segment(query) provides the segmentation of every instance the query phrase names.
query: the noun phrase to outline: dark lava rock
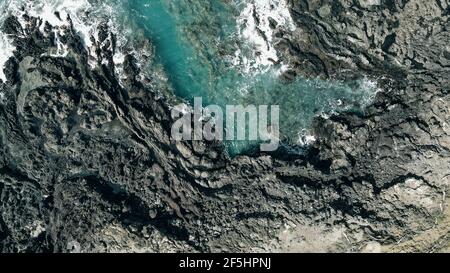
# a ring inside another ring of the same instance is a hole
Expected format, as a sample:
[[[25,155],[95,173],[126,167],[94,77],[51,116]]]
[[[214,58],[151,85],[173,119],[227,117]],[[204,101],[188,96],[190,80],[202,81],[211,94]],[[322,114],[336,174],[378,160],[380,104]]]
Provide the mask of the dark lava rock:
[[[8,22],[17,50],[7,66],[8,82],[0,85],[6,99],[0,105],[0,248],[2,252],[189,251],[355,251],[409,240],[440,224],[444,209],[450,176],[449,85],[448,58],[444,58],[448,37],[445,1],[390,1],[390,7],[382,1],[326,1],[292,0],[292,13],[298,25],[298,32],[277,44],[298,74],[343,77],[363,71],[379,76],[383,91],[365,113],[357,115],[349,113],[314,121],[314,131],[318,140],[304,156],[285,152],[228,158],[221,143],[191,142],[175,142],[170,140],[171,104],[154,85],[140,83],[135,59],[131,55],[126,58],[125,79],[119,81],[114,65],[104,65],[104,61],[111,63],[114,46],[103,46],[114,37],[104,28],[95,49],[86,50],[72,28],[67,28],[62,39],[69,50],[66,57],[49,56],[55,45],[48,33],[40,33],[38,23],[28,25],[25,36],[18,34],[14,18]],[[443,241],[449,230],[445,228],[435,241]],[[314,12],[329,4],[330,11]],[[423,64],[417,70],[411,60]]]

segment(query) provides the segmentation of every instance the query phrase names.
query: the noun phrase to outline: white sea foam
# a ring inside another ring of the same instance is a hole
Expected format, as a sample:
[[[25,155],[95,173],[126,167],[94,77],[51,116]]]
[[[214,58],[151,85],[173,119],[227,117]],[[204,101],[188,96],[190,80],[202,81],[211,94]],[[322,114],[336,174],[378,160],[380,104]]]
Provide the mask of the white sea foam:
[[[90,39],[91,30],[95,22],[91,21],[88,24],[86,18],[86,13],[92,9],[92,7],[88,0],[56,0],[36,1],[14,0],[4,2],[3,13],[9,15],[16,15],[24,26],[24,22],[20,20],[23,13],[22,7],[28,15],[41,18],[45,22],[47,22],[53,26],[58,26],[67,25],[67,16],[70,15],[75,29],[83,39],[87,47],[91,46]],[[59,12],[61,20],[56,16],[55,12]],[[45,24],[41,24],[41,30],[43,30]]]
[[[13,57],[13,53],[15,49],[15,48],[11,43],[10,39],[5,34],[1,33],[0,34],[0,50],[1,48],[0,55],[0,79],[4,82],[6,82],[6,77],[3,70],[5,64],[12,55]]]
[[[6,82],[6,77],[3,70],[5,64],[12,55],[13,57],[13,53],[15,49],[7,35],[0,31],[0,79],[4,82]],[[1,2],[0,3],[0,23],[2,24],[7,15],[6,10],[6,6],[8,3],[8,1],[3,1]]]
[[[68,49],[67,45],[63,44],[60,40],[60,35],[61,35],[59,31],[56,30],[54,31],[55,35],[55,41],[57,46],[57,50],[55,53],[51,54],[50,55],[54,57],[64,57],[68,55]]]
[[[379,86],[379,84],[377,80],[370,78],[366,76],[362,79],[360,84],[361,92],[363,92],[363,94],[365,94],[364,98],[362,102],[363,106],[366,106],[370,104],[375,98],[378,93],[382,92],[382,90]]]
[[[90,55],[94,55],[93,44],[91,37],[97,38],[97,27],[100,22],[106,22],[111,30],[117,34],[118,28],[118,24],[114,21],[118,16],[119,10],[112,7],[111,1],[96,2],[92,5],[90,0],[47,0],[43,1],[19,0],[4,0],[0,2],[0,26],[8,16],[13,15],[17,17],[24,28],[26,23],[21,17],[25,13],[31,16],[40,18],[44,21],[41,26],[41,31],[43,31],[46,22],[53,26],[69,26],[68,16],[70,16],[74,29],[81,38],[88,52],[92,51]],[[0,57],[0,67],[3,68],[7,60],[12,56],[15,49],[10,40],[5,34],[0,32],[0,46],[1,50]],[[68,47],[62,43],[59,38],[63,33],[55,29],[55,37],[56,51],[48,54],[55,57],[65,57],[68,53]],[[116,73],[120,74],[122,70],[120,67],[124,60],[124,54],[117,49],[114,53],[113,59],[116,65]],[[118,36],[117,44],[119,48],[127,43],[126,35]],[[96,56],[91,56],[89,63],[91,67],[97,66]],[[0,79],[7,81],[2,69],[0,69]],[[59,17],[55,14],[59,12]]]
[[[4,93],[0,91],[0,104],[4,104],[6,99],[5,96],[5,94]]]
[[[315,143],[317,140],[315,136],[311,134],[310,133],[308,130],[303,129],[298,133],[298,137],[297,144],[301,146],[309,146]]]
[[[251,57],[243,56],[241,50],[237,50],[232,63],[243,68],[243,72],[248,73],[255,72],[257,73],[266,72],[270,67],[279,62],[279,55],[274,47],[275,35],[275,31],[271,26],[271,19],[277,22],[278,27],[288,31],[295,31],[295,25],[291,16],[288,5],[286,0],[254,0],[250,1],[240,2],[236,5],[239,7],[244,6],[237,20],[238,28],[238,32],[241,40],[253,51]],[[280,67],[285,69],[285,65]]]
[[[67,23],[66,19],[68,14],[71,16],[74,26],[78,30],[80,35],[85,40],[87,46],[90,46],[89,41],[89,36],[90,28],[84,24],[79,15],[87,11],[90,7],[88,0],[67,0],[63,1],[59,0],[39,1],[9,0],[0,2],[0,9],[1,13],[0,18],[0,25],[2,25],[4,21],[8,16],[13,15],[17,16],[23,28],[25,26],[25,22],[21,20],[21,15],[25,12],[29,15],[42,18],[45,23],[45,21],[54,26],[60,26]],[[7,35],[3,33],[0,33],[0,46],[1,50],[0,57],[0,79],[6,81],[3,69],[6,62],[12,56],[15,49]],[[66,48],[60,43],[57,44],[58,49],[55,55],[62,56],[66,55]],[[62,20],[59,20],[55,13],[56,11],[60,12]],[[40,25],[43,31],[44,24]],[[25,11],[21,11],[23,7]]]

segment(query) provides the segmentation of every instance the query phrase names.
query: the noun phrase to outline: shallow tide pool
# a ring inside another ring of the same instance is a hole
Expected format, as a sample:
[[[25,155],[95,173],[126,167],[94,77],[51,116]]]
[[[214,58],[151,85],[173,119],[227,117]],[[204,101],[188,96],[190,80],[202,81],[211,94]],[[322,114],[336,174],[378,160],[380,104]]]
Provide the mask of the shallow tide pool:
[[[145,29],[146,36],[153,41],[158,61],[162,64],[175,94],[191,102],[196,95],[202,97],[204,103],[216,104],[223,107],[227,105],[252,104],[280,105],[280,118],[281,136],[293,144],[303,145],[313,118],[317,115],[340,111],[361,109],[370,102],[376,91],[376,84],[366,78],[350,83],[328,80],[298,78],[291,82],[281,81],[280,76],[284,68],[284,64],[273,64],[269,61],[257,58],[264,54],[272,54],[271,59],[276,58],[270,50],[260,49],[258,38],[259,33],[253,33],[251,18],[244,13],[271,6],[262,4],[258,6],[251,1],[216,1],[160,0],[131,0],[125,5],[138,27]],[[248,142],[228,142],[231,153],[238,153],[248,147]],[[282,5],[283,1],[259,0],[254,3],[273,2]],[[278,16],[282,12],[284,17],[287,12],[274,10],[271,15]]]
[[[156,58],[153,65],[161,66],[175,95],[192,103],[194,97],[202,97],[204,106],[214,104],[224,107],[228,105],[280,105],[280,129],[282,138],[287,142],[300,146],[305,145],[305,139],[312,139],[308,130],[314,117],[318,115],[342,111],[359,111],[371,102],[377,90],[376,82],[365,78],[346,83],[341,81],[297,78],[292,81],[282,80],[280,76],[288,67],[282,62],[273,46],[275,39],[269,18],[274,18],[287,32],[295,30],[295,25],[291,18],[286,0],[109,0],[105,1],[93,0],[47,0],[26,9],[35,9],[36,14],[44,13],[51,15],[55,10],[65,9],[70,13],[78,14],[88,11],[93,22],[104,16],[120,27],[118,35],[125,39],[130,39],[143,33],[153,44]],[[227,145],[231,154],[236,154],[245,150],[255,143],[235,141],[230,141]],[[9,3],[13,6],[25,1],[17,0],[2,2],[2,9]],[[83,33],[88,36],[86,27]],[[73,20],[79,23],[83,20]]]

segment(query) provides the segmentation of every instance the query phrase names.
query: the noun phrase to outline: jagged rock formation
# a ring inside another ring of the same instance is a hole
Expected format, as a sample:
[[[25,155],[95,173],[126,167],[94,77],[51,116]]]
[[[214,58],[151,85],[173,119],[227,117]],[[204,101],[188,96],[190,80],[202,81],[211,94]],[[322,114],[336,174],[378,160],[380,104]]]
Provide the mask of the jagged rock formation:
[[[354,71],[359,71],[372,74],[387,74],[392,76],[398,73],[400,78],[402,72],[413,71],[417,73],[428,71],[433,73],[448,71],[449,63],[449,51],[447,43],[449,36],[448,27],[449,5],[448,1],[442,0],[424,2],[416,0],[346,0],[338,1],[316,0],[290,0],[292,8],[291,13],[298,27],[290,40],[281,41],[278,45],[280,51],[284,52],[294,66],[298,67],[296,72],[302,74],[327,77],[343,74],[343,70]]]
[[[28,22],[24,27],[14,16],[8,19],[3,29],[12,36],[17,50],[5,67],[7,82],[1,84],[0,90],[4,96],[0,104],[0,250],[5,251],[58,252],[81,251],[378,251],[392,243],[403,242],[439,226],[439,235],[421,249],[438,251],[447,247],[449,232],[446,194],[450,180],[449,81],[448,17],[449,5],[444,1],[292,1],[291,7],[298,29],[291,39],[279,42],[277,47],[294,68],[292,74],[343,76],[361,71],[382,76],[383,91],[364,115],[344,114],[314,121],[314,129],[319,141],[304,155],[291,155],[282,149],[278,153],[228,158],[220,143],[191,142],[177,143],[170,140],[171,104],[163,85],[142,79],[134,57],[128,54],[123,65],[124,78],[119,82],[112,56],[115,50],[114,36],[104,25],[94,40],[94,47],[87,51],[72,26],[54,27],[47,24],[40,30],[42,20],[26,17],[20,19]],[[65,56],[56,56],[55,29],[67,52]]]

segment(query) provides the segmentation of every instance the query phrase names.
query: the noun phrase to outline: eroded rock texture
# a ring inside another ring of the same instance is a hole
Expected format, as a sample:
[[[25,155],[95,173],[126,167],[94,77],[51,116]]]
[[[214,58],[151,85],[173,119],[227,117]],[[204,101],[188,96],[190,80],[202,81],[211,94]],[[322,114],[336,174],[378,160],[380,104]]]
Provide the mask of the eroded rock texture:
[[[13,17],[8,20],[3,29],[12,35],[17,50],[4,69],[9,81],[0,85],[3,96],[0,105],[0,249],[5,252],[135,251],[388,251],[404,242],[406,251],[446,251],[449,236],[447,198],[450,175],[449,82],[449,1],[384,0],[324,1],[291,0],[292,14],[298,26],[297,31],[280,39],[277,47],[294,68],[287,76],[299,75],[335,77],[369,73],[382,77],[380,84],[384,90],[364,115],[344,114],[314,121],[314,130],[319,140],[304,156],[291,155],[282,149],[277,153],[229,158],[223,151],[220,143],[178,143],[170,141],[171,103],[162,87],[146,78],[142,84],[139,69],[133,56],[128,55],[123,67],[125,78],[119,83],[112,57],[115,49],[114,35],[103,25],[93,47],[87,52],[72,26],[61,27],[59,38],[67,48],[67,56],[56,56],[55,28],[47,24],[40,32],[41,19],[29,18],[25,28]],[[427,241],[412,248],[407,245],[413,240]]]

